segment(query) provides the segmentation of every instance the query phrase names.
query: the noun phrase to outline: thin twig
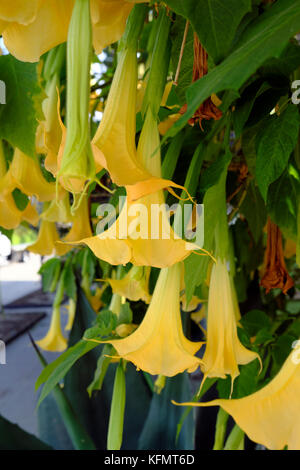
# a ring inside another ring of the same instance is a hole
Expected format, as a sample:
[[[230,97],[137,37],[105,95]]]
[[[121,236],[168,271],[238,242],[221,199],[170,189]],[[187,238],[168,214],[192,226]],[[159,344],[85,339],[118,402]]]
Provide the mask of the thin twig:
[[[177,86],[178,84],[178,80],[180,72],[181,65],[184,51],[186,41],[189,27],[189,22],[187,19],[186,23],[183,38],[181,46],[181,48],[178,63],[176,72],[174,80],[174,85]]]

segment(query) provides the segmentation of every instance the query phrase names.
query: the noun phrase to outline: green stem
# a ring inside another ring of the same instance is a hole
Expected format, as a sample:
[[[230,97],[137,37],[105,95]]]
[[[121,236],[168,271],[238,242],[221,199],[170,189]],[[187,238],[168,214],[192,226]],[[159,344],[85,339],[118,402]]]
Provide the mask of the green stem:
[[[225,450],[243,450],[244,446],[244,433],[239,427],[236,423],[227,439],[224,449]]]
[[[122,444],[123,436],[124,417],[126,397],[126,387],[124,365],[122,360],[120,360],[116,372],[114,384],[110,415],[108,431],[107,442],[107,450],[120,450]]]
[[[216,424],[215,439],[213,450],[222,450],[224,445],[228,419],[229,417],[228,413],[225,411],[220,407],[218,412]]]

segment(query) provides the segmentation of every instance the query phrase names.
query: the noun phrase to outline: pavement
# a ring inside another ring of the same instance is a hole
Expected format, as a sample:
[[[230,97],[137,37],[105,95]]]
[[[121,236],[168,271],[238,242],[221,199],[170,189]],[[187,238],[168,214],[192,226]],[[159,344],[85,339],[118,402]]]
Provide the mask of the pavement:
[[[30,342],[26,332],[6,345],[6,364],[0,364],[0,414],[12,422],[17,424],[26,431],[38,436],[38,425],[36,411],[37,394],[34,389],[36,379],[40,374],[42,367]],[[39,255],[33,255],[24,263],[14,263],[0,266],[0,279],[2,302],[5,305],[12,302],[41,288],[41,280],[37,272],[40,266],[40,259]],[[43,306],[26,308],[8,309],[7,316],[11,313],[45,312],[46,316],[32,327],[30,331],[35,340],[41,339],[48,331],[51,313],[51,308]],[[57,357],[58,353],[43,352],[47,361],[51,362]],[[63,315],[63,324],[66,320],[67,315]]]

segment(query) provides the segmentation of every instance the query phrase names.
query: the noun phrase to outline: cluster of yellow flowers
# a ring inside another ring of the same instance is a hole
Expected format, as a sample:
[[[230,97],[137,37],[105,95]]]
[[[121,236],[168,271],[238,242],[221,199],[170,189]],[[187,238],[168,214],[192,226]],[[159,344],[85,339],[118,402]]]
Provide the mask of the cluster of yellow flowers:
[[[33,225],[40,223],[38,239],[28,250],[44,255],[56,254],[63,255],[77,245],[87,245],[97,257],[113,265],[132,263],[132,267],[123,279],[108,279],[113,291],[112,310],[117,314],[120,307],[116,299],[142,300],[149,305],[144,318],[139,326],[120,330],[118,339],[110,340],[119,357],[132,362],[136,367],[154,375],[173,376],[184,371],[193,372],[200,366],[205,378],[231,376],[232,382],[239,374],[239,366],[260,358],[256,352],[246,349],[239,340],[237,330],[240,314],[236,294],[228,261],[229,253],[218,249],[218,234],[215,235],[215,259],[210,261],[209,291],[207,307],[207,330],[205,351],[201,360],[196,354],[204,344],[190,341],[184,335],[181,321],[180,302],[184,302],[183,261],[194,251],[199,250],[198,246],[188,246],[185,240],[178,238],[170,225],[168,213],[162,213],[162,232],[167,231],[171,236],[167,239],[137,238],[130,230],[134,218],[130,210],[133,203],[140,203],[149,208],[154,204],[164,204],[163,189],[182,186],[162,178],[158,117],[151,104],[152,98],[146,90],[143,105],[144,122],[137,147],[135,142],[136,130],[137,70],[137,42],[144,20],[144,11],[132,7],[141,0],[16,0],[12,2],[0,0],[0,28],[6,47],[18,60],[35,62],[46,52],[52,49],[57,58],[61,52],[59,45],[67,41],[67,86],[66,127],[62,122],[60,115],[58,77],[54,67],[46,83],[47,96],[43,104],[44,120],[39,123],[36,139],[37,152],[45,155],[45,167],[55,178],[57,182],[49,182],[44,178],[37,156],[34,160],[16,148],[10,165],[7,169],[2,146],[0,150],[0,226],[11,229],[26,221]],[[300,431],[297,419],[293,423],[293,417],[298,409],[297,393],[299,389],[300,367],[289,357],[277,377],[268,385],[254,394],[238,400],[217,400],[196,406],[220,405],[232,415],[240,427],[254,440],[271,448],[300,448]],[[100,124],[91,142],[89,124],[90,88],[90,55],[93,44],[96,54],[121,38],[117,67]],[[126,188],[126,201],[115,223],[99,235],[93,235],[90,224],[87,191],[87,186],[94,182],[101,184],[96,175],[103,169],[107,170],[113,184]],[[38,344],[47,350],[63,350],[67,346],[61,330],[59,305],[55,304],[49,334]],[[15,188],[43,203],[43,210],[40,217],[31,200],[23,211],[17,208],[12,195]],[[152,266],[161,269],[152,297],[149,293],[149,274]],[[57,222],[71,222],[73,227],[61,241],[55,226]],[[70,319],[69,329],[75,313],[75,305],[72,301],[69,306]],[[126,239],[120,235],[120,227],[126,224],[129,228]],[[168,21],[165,10],[161,8],[160,17]],[[73,194],[73,206],[70,207],[69,191]],[[122,37],[130,13],[125,35]],[[151,218],[147,225],[151,231]]]

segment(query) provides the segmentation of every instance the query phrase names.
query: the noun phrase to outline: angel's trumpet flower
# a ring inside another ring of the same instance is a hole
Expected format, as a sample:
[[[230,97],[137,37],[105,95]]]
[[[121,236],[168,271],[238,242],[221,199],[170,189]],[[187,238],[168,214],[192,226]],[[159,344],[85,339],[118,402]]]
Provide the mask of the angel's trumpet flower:
[[[59,114],[59,100],[57,88],[58,84],[57,74],[55,74],[46,85],[45,91],[47,96],[43,102],[43,112],[46,120],[40,122],[36,134],[36,144],[37,152],[46,155],[45,164],[46,169],[55,176],[57,172],[57,158],[62,140],[63,133]]]
[[[67,128],[66,139],[62,157],[57,175],[57,178],[64,187],[71,192],[76,193],[82,192],[87,180],[94,181],[96,177],[96,170],[93,153],[90,142],[89,113],[90,73],[91,39],[91,26],[89,0],[76,0],[73,11],[68,33],[67,52],[67,75],[68,79],[67,96],[67,113],[66,118]]]
[[[300,450],[300,423],[297,418],[300,412],[300,404],[299,400],[300,386],[300,372],[299,347],[300,341],[295,341],[295,348],[288,357],[277,375],[268,384],[258,391],[243,398],[235,399],[218,399],[204,403],[186,403],[183,405],[196,406],[220,406],[228,413],[232,416],[238,425],[249,437],[253,441],[263,445],[271,450],[283,450],[287,445],[289,450]]]
[[[64,242],[68,242],[70,243],[79,239],[87,237],[92,237],[93,235],[90,222],[89,200],[88,195],[83,195],[81,199],[80,203],[75,211],[74,215],[72,218],[72,227],[68,234],[61,240]]]
[[[129,336],[125,338],[114,340],[109,340],[116,350],[119,356],[134,363],[136,367],[145,371],[153,375],[173,376],[186,370],[190,372],[196,370],[201,361],[194,354],[198,351],[202,344],[189,341],[183,334],[180,312],[180,303],[179,299],[180,291],[180,283],[181,267],[179,263],[169,268],[161,269],[150,304],[143,320],[139,327]]]
[[[40,56],[57,45],[67,40],[68,28],[75,0],[15,0],[11,2],[0,0],[0,31],[3,35],[6,46],[11,53],[20,60],[31,62],[37,62]],[[96,53],[101,53],[102,49],[120,39],[124,31],[127,17],[135,3],[145,2],[142,0],[90,0],[93,29],[93,40]]]
[[[207,333],[207,343],[205,353],[203,357],[203,364],[202,369],[204,373],[204,379],[207,377],[215,377],[226,378],[226,374],[231,375],[232,383],[239,374],[238,364],[246,364],[256,359],[260,359],[258,354],[245,348],[241,343],[237,335],[236,310],[237,306],[233,291],[233,285],[230,280],[230,276],[225,262],[218,258],[212,268],[209,291],[208,306]]]
[[[142,181],[151,177],[145,170],[139,161],[137,156],[135,143],[136,123],[136,112],[137,76],[137,63],[136,48],[132,47],[126,47],[119,54],[119,60],[101,122],[93,139],[93,143],[104,153],[107,168],[114,183],[120,186],[130,185],[138,181]]]
[[[71,250],[71,247],[68,246],[67,243],[71,244],[72,243],[83,237],[93,237],[92,228],[91,230],[89,211],[88,198],[89,197],[85,194],[80,197],[81,200],[75,211],[73,216],[71,218],[72,226],[70,230],[66,236],[62,240],[58,240],[55,244],[58,251],[64,254]]]
[[[180,238],[170,226],[169,215],[165,206],[164,196],[162,190],[156,191],[141,198],[134,202],[135,196],[131,196],[133,191],[134,195],[136,190],[129,186],[127,190],[127,199],[116,222],[105,231],[93,237],[80,240],[76,243],[84,243],[92,250],[97,257],[114,265],[130,263],[139,266],[168,267],[186,258],[194,248],[196,251],[199,247]],[[138,149],[139,160],[159,179],[161,168],[159,146],[159,136],[156,122],[149,108],[140,138]]]
[[[67,346],[67,342],[66,338],[62,334],[60,314],[60,306],[63,299],[64,291],[64,279],[62,276],[59,281],[54,301],[53,306],[52,316],[49,330],[45,337],[38,341],[37,342],[38,346],[45,350],[50,351],[55,351],[59,352],[65,350]]]
[[[135,143],[136,123],[137,79],[137,41],[144,17],[137,8],[129,17],[127,28],[119,50],[117,67],[110,90],[102,119],[92,142],[103,153],[105,161],[104,165],[107,169],[113,182],[120,186],[129,186],[132,200],[136,200],[142,196],[170,186],[183,188],[171,181],[162,179],[161,175],[153,174],[137,154]]]
[[[38,237],[35,243],[27,247],[28,250],[34,253],[36,253],[44,256],[53,254],[55,251],[58,255],[62,255],[66,253],[65,247],[58,245],[56,247],[56,242],[60,239],[54,222],[50,222],[46,220],[42,220],[40,226],[39,230]]]
[[[130,300],[133,301],[143,300],[144,302],[149,303],[151,299],[151,295],[149,293],[149,285],[150,268],[146,267],[139,267],[133,266],[128,272],[122,279],[107,279],[110,285],[114,294],[117,294]]]
[[[38,346],[44,350],[49,351],[56,352],[60,352],[65,350],[67,346],[67,342],[66,338],[62,334],[60,318],[60,307],[54,307],[52,314],[52,317],[49,331],[44,338],[36,342]]]
[[[8,230],[13,229],[19,226],[22,221],[26,221],[31,224],[37,226],[39,217],[37,212],[34,206],[29,202],[24,210],[19,210],[15,202],[12,194],[8,192],[0,197],[0,226],[5,228]],[[3,151],[2,142],[0,142],[0,181],[5,181],[5,176],[7,173],[5,158]]]
[[[56,194],[56,190],[55,183],[47,182],[43,175],[39,164],[37,158],[31,158],[16,148],[14,154],[12,162],[9,169],[2,179],[0,179],[0,192],[2,195],[12,191],[13,189],[18,188],[25,194],[29,196],[35,196],[40,202],[50,201],[54,199]],[[58,193],[60,199],[66,193],[62,188]]]
[[[26,207],[23,211],[19,210],[16,205],[12,194],[8,194],[4,197],[4,201],[0,201],[0,226],[8,230],[13,229],[18,227],[23,220],[35,226],[38,224],[39,216],[34,206],[29,201]]]
[[[70,208],[69,193],[66,191],[64,197],[59,201],[53,200],[50,204],[41,214],[40,218],[50,222],[65,223],[71,222],[72,220],[71,212]]]
[[[20,60],[32,62],[37,62],[40,56],[57,45],[66,41],[69,23],[74,3],[74,0],[46,0],[42,1],[38,0],[20,0],[9,2],[5,0],[1,0],[0,5],[0,19],[4,21],[1,26],[1,30],[5,44],[8,49],[14,56]]]

